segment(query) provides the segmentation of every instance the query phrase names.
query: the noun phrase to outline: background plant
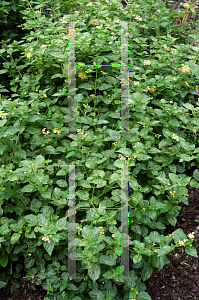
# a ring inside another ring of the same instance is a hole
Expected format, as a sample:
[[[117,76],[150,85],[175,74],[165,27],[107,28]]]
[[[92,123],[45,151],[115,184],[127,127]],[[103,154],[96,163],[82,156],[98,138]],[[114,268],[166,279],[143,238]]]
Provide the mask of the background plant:
[[[48,292],[46,299],[150,299],[143,282],[151,276],[154,266],[160,270],[169,262],[165,255],[177,247],[185,246],[186,253],[197,257],[196,249],[192,247],[193,235],[186,236],[180,228],[170,236],[163,236],[167,224],[175,225],[180,211],[179,202],[187,204],[188,192],[186,185],[196,186],[199,177],[196,169],[193,179],[182,174],[188,166],[198,166],[198,96],[198,47],[187,43],[188,39],[198,40],[198,20],[194,24],[196,30],[185,31],[174,22],[174,16],[181,17],[182,11],[169,12],[163,1],[135,1],[124,8],[119,1],[101,1],[90,3],[83,1],[70,3],[33,1],[23,1],[26,9],[22,11],[24,18],[23,28],[29,32],[20,41],[7,39],[1,46],[1,55],[4,60],[1,73],[8,74],[9,85],[1,87],[0,153],[1,165],[0,179],[1,227],[1,253],[0,262],[2,271],[0,276],[2,288],[10,278],[15,288],[19,287],[18,278],[23,276],[43,286]],[[121,207],[121,166],[125,164],[129,166],[129,230],[130,276],[135,279],[112,279],[120,275],[120,249],[121,225],[120,210],[104,210],[103,207]],[[85,211],[77,211],[76,217],[77,229],[76,243],[77,247],[77,276],[83,276],[84,280],[68,279],[68,164],[82,165],[76,167],[76,207],[93,207]],[[114,133],[120,133],[120,112],[121,108],[120,67],[121,35],[121,21],[128,22],[129,76],[129,136],[115,137]],[[69,29],[67,23],[75,21],[76,86],[77,126],[77,135],[68,136],[68,63]],[[191,8],[195,9],[198,5],[193,2]]]

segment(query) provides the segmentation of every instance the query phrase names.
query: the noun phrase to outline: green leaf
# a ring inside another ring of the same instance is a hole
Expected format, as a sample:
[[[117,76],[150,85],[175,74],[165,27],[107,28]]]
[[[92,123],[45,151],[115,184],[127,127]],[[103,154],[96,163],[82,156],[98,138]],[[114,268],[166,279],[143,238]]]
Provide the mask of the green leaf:
[[[149,266],[146,264],[142,269],[141,278],[142,276],[143,281],[145,281],[150,278],[153,272],[153,268],[150,266]]]
[[[64,230],[68,229],[67,224],[67,217],[64,217],[58,220],[57,221],[55,225],[55,226],[57,230],[57,231]]]
[[[165,247],[160,248],[158,252],[158,256],[162,256],[167,254],[171,252],[173,249],[174,248],[168,245],[163,246]]]
[[[175,243],[176,244],[180,242],[178,241],[185,241],[183,240],[187,239],[187,237],[184,233],[182,229],[178,228],[180,229],[175,230],[173,235],[173,239]]]
[[[21,128],[14,127],[10,127],[4,132],[3,137],[6,137],[14,135],[21,130],[19,129]]]
[[[25,186],[21,189],[22,194],[23,193],[28,192],[32,192],[36,190],[34,186],[31,184],[29,184]]]
[[[138,262],[142,261],[142,256],[140,254],[136,254],[133,258],[133,262],[136,263],[140,263]]]
[[[91,298],[91,299],[98,300],[104,300],[105,298],[103,293],[102,292],[102,291],[97,290],[93,290],[88,293]]]
[[[88,270],[88,274],[90,278],[94,281],[95,281],[99,278],[101,271],[101,269],[99,265],[95,264],[90,268]]]
[[[0,120],[0,127],[2,127],[7,121],[7,119],[2,119],[4,120]]]
[[[107,181],[100,179],[96,179],[89,182],[92,183],[93,183],[97,185],[97,188],[100,188],[106,186],[107,182]]]
[[[52,252],[54,248],[55,244],[51,241],[50,243],[43,241],[43,244],[46,251],[51,257],[52,253]]]
[[[8,263],[8,256],[6,252],[5,255],[0,255],[0,265],[4,267],[6,267]]]
[[[10,243],[13,244],[15,243],[20,239],[21,235],[20,233],[15,233],[11,236]]]
[[[103,83],[99,85],[98,89],[101,90],[105,90],[111,88],[113,88],[113,86],[109,84]]]
[[[6,284],[7,286],[8,282],[0,281],[0,289],[2,289]]]
[[[198,258],[197,251],[193,246],[190,245],[185,247],[185,251],[187,254],[192,256]]]
[[[110,256],[103,255],[99,258],[100,260],[100,262],[110,266],[114,266],[116,263],[114,258]]]
[[[66,181],[62,179],[58,180],[56,182],[58,186],[63,187],[68,187],[68,183]]]
[[[137,299],[140,300],[151,300],[151,298],[149,294],[143,291],[142,291],[138,294]]]
[[[131,155],[133,151],[131,149],[127,148],[121,148],[118,150],[114,152],[118,152],[121,153],[126,156],[131,156]]]

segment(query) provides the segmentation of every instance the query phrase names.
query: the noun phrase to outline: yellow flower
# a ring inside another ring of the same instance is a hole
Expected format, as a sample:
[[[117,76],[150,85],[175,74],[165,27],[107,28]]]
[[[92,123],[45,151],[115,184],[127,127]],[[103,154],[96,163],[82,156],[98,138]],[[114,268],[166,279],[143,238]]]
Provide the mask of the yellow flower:
[[[179,241],[179,245],[182,246],[184,246],[184,241]]]
[[[142,18],[139,16],[138,15],[135,19],[138,21],[142,21]]]
[[[47,98],[47,95],[45,94],[44,93],[43,97]]]
[[[160,10],[155,11],[158,12],[160,12]]]
[[[139,82],[134,81],[134,83],[135,85],[139,85]]]
[[[185,66],[182,68],[182,72],[189,72],[190,70],[191,69],[187,66]]]
[[[101,71],[102,74],[105,75],[108,73]]]
[[[29,52],[27,55],[27,59],[28,57],[30,59],[33,55],[33,54]]]
[[[75,13],[79,13],[79,11],[75,11]]]
[[[193,232],[189,234],[186,236],[191,239],[194,239],[194,232]]]
[[[86,73],[82,72],[80,72],[78,76],[82,79],[87,79]]]
[[[6,118],[8,113],[3,112],[5,111],[0,111],[0,117],[2,118]]]
[[[192,129],[193,134],[196,134],[197,132],[197,130],[196,129]]]
[[[151,87],[151,89],[148,85],[148,89],[150,93],[154,93],[152,92],[156,91],[155,86]]]
[[[144,65],[150,65],[151,63],[151,61],[149,60],[144,60]]]
[[[54,128],[53,133],[57,133],[58,135],[62,132],[57,129],[59,128]]]
[[[113,32],[110,34],[113,36],[115,36],[115,33]]]
[[[62,21],[63,25],[64,24],[68,23],[68,21],[64,19]]]
[[[109,44],[110,45],[114,42],[110,41]]]
[[[191,9],[189,10],[194,13],[195,13],[195,10]]]
[[[38,10],[34,13],[38,13],[36,14],[42,13],[40,12],[42,11]]]
[[[170,49],[170,48],[166,46],[166,47],[163,48],[167,51],[171,50]]]
[[[175,134],[173,133],[172,139],[174,139],[178,141],[179,141],[179,137]]]
[[[186,9],[190,8],[190,5],[188,3],[184,3],[183,7],[184,5],[184,8],[188,8]]]
[[[119,19],[115,19],[114,22],[116,23],[120,23],[120,20]]]
[[[189,86],[189,85],[186,81],[185,83],[184,81],[185,85]]]
[[[93,98],[92,99],[96,97],[94,94],[92,94],[89,96]]]
[[[92,25],[95,26],[99,24],[98,20],[96,19],[92,21]]]
[[[41,48],[47,48],[47,45],[43,44],[42,43]]]
[[[171,77],[172,82],[173,81],[176,81],[177,80],[176,77]]]
[[[85,6],[92,6],[94,4],[91,3],[89,3]]]

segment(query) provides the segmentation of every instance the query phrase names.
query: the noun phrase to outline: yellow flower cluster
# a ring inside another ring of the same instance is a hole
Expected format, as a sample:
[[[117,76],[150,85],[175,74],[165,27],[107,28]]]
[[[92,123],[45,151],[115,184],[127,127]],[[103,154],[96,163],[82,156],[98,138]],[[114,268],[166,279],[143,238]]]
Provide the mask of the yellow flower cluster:
[[[46,235],[45,233],[45,237],[42,238],[42,240],[47,241],[49,244],[50,242],[50,240]],[[52,235],[48,236],[51,237],[52,237]]]
[[[77,75],[82,79],[87,79],[86,73],[82,72],[81,72]]]
[[[144,65],[150,65],[151,63],[151,61],[149,60],[144,60]]]
[[[175,193],[177,192],[173,191],[175,192],[170,191],[170,194],[174,197],[175,197]]]
[[[142,18],[139,16],[138,15],[135,19],[138,21],[142,21]]]
[[[190,8],[190,5],[188,3],[184,3],[183,7],[184,5],[184,8],[188,8],[186,9]]]
[[[178,141],[179,141],[179,137],[175,134],[173,133],[172,139],[174,139]]]
[[[54,128],[53,133],[57,133],[58,135],[62,132],[61,131],[57,129],[59,128]]]
[[[194,239],[194,232],[193,232],[189,234],[186,236],[190,239]]]
[[[46,128],[43,128],[42,131],[44,135],[46,135],[50,134],[50,131],[45,132]]]
[[[30,59],[33,55],[33,54],[29,52],[27,55],[27,59],[28,57]]]
[[[135,85],[139,85],[139,82],[134,81],[134,83]]]
[[[99,226],[101,227],[94,227],[97,228],[102,228],[101,232],[100,230],[100,235],[104,234],[104,230],[103,227]]]
[[[7,118],[7,114],[9,114],[4,112],[5,111],[0,111],[0,118]]]
[[[148,85],[148,89],[150,93],[154,93],[152,92],[156,91],[155,86],[151,87],[151,89]]]
[[[96,19],[92,21],[92,25],[95,26],[99,24],[98,20]]]
[[[119,153],[118,158],[121,160],[126,161],[126,157],[125,157],[120,154]],[[127,155],[128,161],[130,159],[129,155],[128,157]]]
[[[188,86],[190,85],[186,82],[184,82],[186,86]]]
[[[190,70],[191,69],[187,66],[185,66],[182,68],[182,72],[189,72]]]

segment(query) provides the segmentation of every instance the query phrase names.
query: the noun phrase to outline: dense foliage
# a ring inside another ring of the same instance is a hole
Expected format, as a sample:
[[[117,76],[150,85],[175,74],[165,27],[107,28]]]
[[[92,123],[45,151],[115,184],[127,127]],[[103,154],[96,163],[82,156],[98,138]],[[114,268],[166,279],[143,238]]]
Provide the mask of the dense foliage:
[[[160,270],[169,262],[165,255],[177,247],[184,247],[187,254],[198,257],[192,243],[194,236],[191,232],[187,237],[180,228],[168,236],[163,236],[167,224],[175,225],[180,211],[179,202],[188,203],[187,183],[198,188],[199,172],[197,168],[199,160],[198,136],[199,124],[198,60],[199,22],[195,18],[197,2],[182,4],[170,11],[167,4],[161,1],[137,0],[124,6],[117,0],[103,0],[89,3],[84,0],[67,2],[43,0],[34,1],[24,0],[20,10],[24,17],[23,30],[27,30],[27,34],[19,40],[11,41],[9,37],[2,43],[0,53],[3,60],[1,74],[9,79],[9,84],[0,86],[1,99],[0,104],[0,186],[0,263],[1,267],[0,282],[2,288],[10,279],[15,288],[19,287],[18,279],[23,276],[46,289],[48,293],[44,300],[69,299],[77,300],[98,299],[114,300],[127,299],[151,299],[143,282],[150,277],[155,267]],[[69,97],[75,93],[76,117],[76,134],[69,133]],[[72,200],[75,196],[76,202],[75,220],[77,228],[77,237],[70,242],[69,230]],[[121,254],[129,249],[129,278],[121,277],[124,267],[120,264]],[[76,263],[78,279],[69,277],[68,257]],[[195,166],[194,179],[182,174],[187,166]],[[75,82],[70,85],[71,62],[76,60]],[[128,54],[128,67],[122,60],[123,54]],[[128,224],[128,236],[123,230],[124,224]],[[128,210],[128,215],[122,219],[122,212]],[[76,246],[76,255],[68,253]],[[121,199],[126,199],[126,203],[121,209]],[[128,99],[124,110],[122,99]],[[189,12],[190,19],[183,18]],[[125,123],[125,132],[120,126]],[[177,20],[183,20],[180,27]],[[123,117],[127,113],[127,123]],[[125,92],[128,85],[128,97]],[[122,43],[126,39],[128,44]]]

